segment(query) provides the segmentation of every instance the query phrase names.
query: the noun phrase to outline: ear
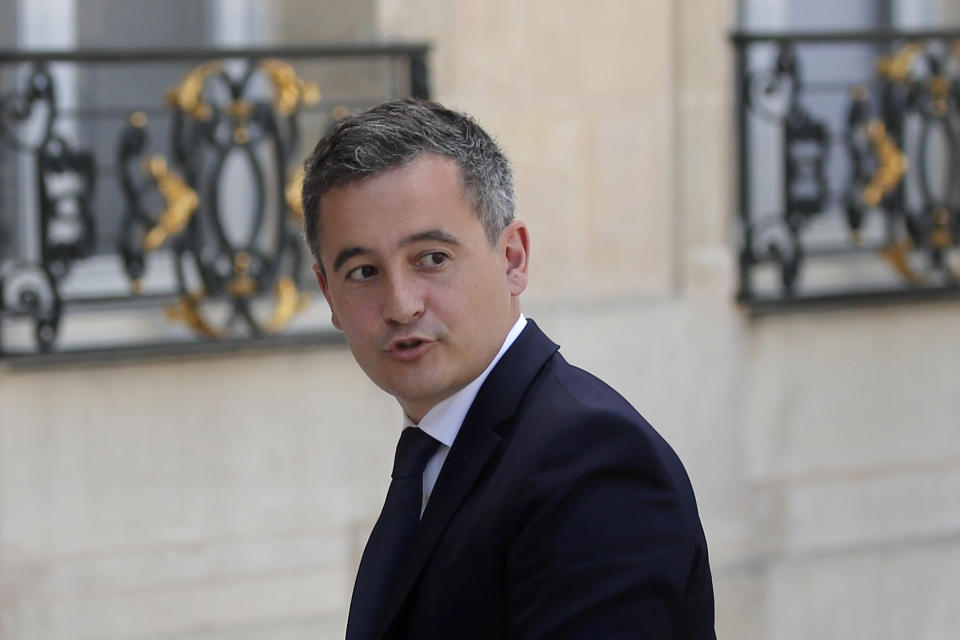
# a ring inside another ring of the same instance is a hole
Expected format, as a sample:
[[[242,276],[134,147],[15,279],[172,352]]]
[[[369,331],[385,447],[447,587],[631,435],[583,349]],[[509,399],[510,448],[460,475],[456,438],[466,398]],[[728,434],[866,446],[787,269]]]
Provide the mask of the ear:
[[[334,310],[329,293],[327,280],[322,266],[318,263],[313,263],[313,269],[319,286],[325,299],[326,299],[331,310],[331,321],[335,328],[342,331],[342,328],[338,318]]]
[[[500,255],[505,258],[508,285],[513,296],[519,296],[527,287],[530,250],[530,244],[528,228],[522,221],[513,220],[502,232],[498,243],[500,247]]]

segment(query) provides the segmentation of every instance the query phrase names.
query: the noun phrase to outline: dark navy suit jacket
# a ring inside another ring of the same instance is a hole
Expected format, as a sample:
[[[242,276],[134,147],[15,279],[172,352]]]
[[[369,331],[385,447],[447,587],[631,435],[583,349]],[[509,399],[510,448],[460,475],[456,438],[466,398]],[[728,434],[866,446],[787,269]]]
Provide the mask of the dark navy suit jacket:
[[[382,638],[423,640],[566,639],[714,639],[714,599],[706,545],[689,479],[675,453],[629,403],[597,378],[568,364],[531,320],[494,368],[478,394],[445,461],[380,626]]]

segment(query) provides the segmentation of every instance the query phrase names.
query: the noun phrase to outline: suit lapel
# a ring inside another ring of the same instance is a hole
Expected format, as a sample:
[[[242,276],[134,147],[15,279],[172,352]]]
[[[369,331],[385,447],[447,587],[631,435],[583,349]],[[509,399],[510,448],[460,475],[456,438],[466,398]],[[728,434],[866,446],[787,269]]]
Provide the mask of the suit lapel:
[[[537,372],[558,347],[543,334],[532,320],[528,320],[526,326],[486,379],[466,416],[444,464],[394,588],[388,599],[378,637],[384,633],[404,602],[449,521],[499,445],[501,437],[495,429],[513,415]]]

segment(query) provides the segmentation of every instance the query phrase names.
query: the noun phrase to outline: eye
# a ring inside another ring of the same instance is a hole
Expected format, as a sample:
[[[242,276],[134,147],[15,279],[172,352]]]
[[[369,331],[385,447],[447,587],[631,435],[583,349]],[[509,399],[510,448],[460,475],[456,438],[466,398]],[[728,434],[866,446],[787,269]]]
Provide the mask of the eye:
[[[370,265],[362,265],[351,270],[346,274],[346,278],[353,281],[360,282],[367,280],[373,277],[378,273],[376,268]]]
[[[420,257],[417,263],[424,267],[433,268],[440,267],[449,260],[449,256],[445,252],[439,251],[435,251],[424,254]]]

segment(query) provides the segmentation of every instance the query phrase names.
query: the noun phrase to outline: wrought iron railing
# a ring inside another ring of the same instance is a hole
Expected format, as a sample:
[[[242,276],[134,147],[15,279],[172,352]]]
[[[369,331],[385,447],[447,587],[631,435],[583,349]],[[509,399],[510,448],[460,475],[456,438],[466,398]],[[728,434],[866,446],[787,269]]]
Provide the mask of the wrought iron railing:
[[[853,33],[734,33],[739,154],[739,300],[756,313],[802,305],[843,304],[860,301],[960,296],[960,31],[896,32]]]
[[[240,342],[271,344],[327,339],[332,333],[322,311],[313,319],[296,319],[308,304],[304,286],[311,279],[300,232],[300,163],[319,136],[343,115],[393,96],[428,97],[426,44],[296,48],[151,51],[0,52],[0,356],[12,360],[77,357],[233,348]]]

